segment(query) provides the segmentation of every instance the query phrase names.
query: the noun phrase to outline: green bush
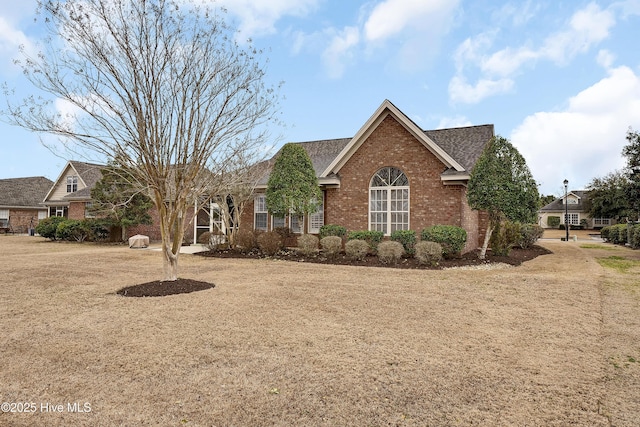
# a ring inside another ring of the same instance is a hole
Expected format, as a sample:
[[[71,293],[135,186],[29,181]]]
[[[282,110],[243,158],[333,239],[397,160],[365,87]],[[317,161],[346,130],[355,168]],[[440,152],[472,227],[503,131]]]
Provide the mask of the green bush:
[[[400,259],[401,259],[405,252],[403,245],[397,241],[384,241],[379,244],[377,254],[379,261],[384,264],[389,264],[396,263]]]
[[[438,243],[442,246],[444,257],[452,257],[460,254],[466,242],[467,236],[466,230],[460,227],[448,225],[435,225],[422,230],[421,235],[421,240],[426,241],[430,241]]]
[[[341,237],[345,236],[347,231],[345,227],[337,225],[331,224],[321,226],[319,233],[319,238],[321,239],[325,237],[332,236],[336,236]]]
[[[415,245],[417,240],[416,236],[416,232],[413,230],[397,230],[392,232],[390,238],[393,242],[394,241],[401,243],[403,247],[405,252],[409,255],[413,256],[415,252]]]
[[[499,256],[509,256],[512,247],[519,243],[520,235],[520,224],[515,222],[507,221],[502,221],[494,230],[491,236],[490,245],[494,255]]]
[[[89,229],[90,230],[90,234],[88,238],[95,241],[105,241],[109,239],[111,234],[111,230],[113,226],[111,221],[108,219],[96,218],[91,219],[85,219],[84,221]]]
[[[547,218],[547,225],[552,228],[556,228],[559,227],[561,221],[561,217],[557,216],[550,216],[548,217]]]
[[[629,225],[628,232],[628,242],[631,248],[636,249],[640,248],[640,224],[631,224],[633,225]]]
[[[442,260],[442,247],[439,243],[428,241],[421,241],[416,243],[415,248],[415,257],[420,264],[435,266]]]
[[[384,233],[380,231],[375,231],[362,230],[358,231],[353,231],[348,234],[348,240],[362,240],[367,242],[371,251],[374,255],[376,253],[378,244],[382,241],[384,237]]]
[[[606,241],[608,241],[610,240],[610,236],[611,226],[604,226],[600,231],[601,238]]]
[[[59,223],[56,230],[56,238],[62,240],[82,242],[87,239],[90,233],[90,229],[86,223],[86,222],[78,220],[64,220]]]
[[[623,245],[627,243],[628,232],[627,228],[627,224],[618,224],[610,227],[609,234],[609,241],[615,244]]]
[[[369,243],[365,240],[353,239],[346,242],[345,247],[345,253],[351,258],[357,260],[363,260],[367,255],[369,251],[370,247]]]
[[[518,244],[522,249],[527,249],[531,247],[536,243],[538,239],[542,237],[544,231],[543,227],[542,227],[537,224],[520,224],[520,234]]]
[[[66,220],[64,217],[55,217],[55,216],[40,220],[38,224],[35,229],[36,233],[43,237],[47,238],[51,240],[56,240],[56,233],[58,225],[62,222]]]
[[[333,257],[340,253],[342,249],[342,238],[338,236],[328,236],[320,239],[320,244],[324,253],[329,257]]]
[[[309,234],[305,234],[298,237],[297,241],[298,245],[298,249],[303,255],[308,256],[315,255],[318,249],[319,239],[314,235]]]
[[[266,232],[260,234],[257,238],[258,247],[265,255],[270,256],[276,255],[283,247],[283,239],[281,235],[276,231],[272,231]]]

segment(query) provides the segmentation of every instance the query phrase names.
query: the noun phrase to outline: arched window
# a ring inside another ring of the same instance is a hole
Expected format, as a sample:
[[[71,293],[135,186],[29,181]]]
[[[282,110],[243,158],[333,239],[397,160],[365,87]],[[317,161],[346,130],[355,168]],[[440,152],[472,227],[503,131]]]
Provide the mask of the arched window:
[[[376,231],[382,231],[386,236],[397,230],[409,230],[409,182],[405,174],[400,169],[393,167],[386,167],[377,171],[371,179],[369,191],[369,230]]]

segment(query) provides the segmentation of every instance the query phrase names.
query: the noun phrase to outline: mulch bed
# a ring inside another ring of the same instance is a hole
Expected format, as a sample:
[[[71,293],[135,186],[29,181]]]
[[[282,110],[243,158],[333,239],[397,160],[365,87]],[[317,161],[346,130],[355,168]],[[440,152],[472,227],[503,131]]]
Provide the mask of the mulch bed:
[[[488,252],[485,260],[478,259],[478,251],[473,251],[455,258],[442,260],[437,266],[420,265],[415,258],[406,258],[394,264],[381,264],[376,256],[367,256],[363,261],[352,260],[343,253],[333,258],[328,258],[321,255],[313,256],[305,256],[294,250],[286,250],[273,257],[267,257],[257,252],[245,253],[231,250],[199,252],[195,255],[214,258],[275,259],[296,262],[303,262],[336,265],[346,265],[408,269],[440,269],[457,267],[480,266],[490,264],[502,263],[517,266],[540,255],[551,254],[549,250],[536,245],[528,249],[514,248],[508,257],[495,256]],[[175,281],[154,281],[138,285],[123,288],[117,291],[119,295],[129,297],[155,297],[189,293],[214,288],[214,284],[190,279],[180,278]]]
[[[333,258],[328,258],[321,255],[313,256],[305,256],[294,250],[281,251],[277,256],[267,257],[257,252],[244,253],[237,251],[229,250],[200,252],[195,255],[214,258],[275,259],[296,262],[304,262],[335,265],[346,265],[410,269],[441,269],[455,267],[477,266],[487,264],[503,263],[515,266],[541,255],[550,254],[551,251],[536,245],[528,249],[514,248],[508,257],[494,256],[488,250],[485,260],[478,259],[478,251],[473,251],[454,258],[442,260],[437,266],[420,265],[415,258],[405,258],[395,264],[381,264],[376,256],[368,256],[363,260],[359,261],[350,259],[343,253]]]
[[[123,288],[117,291],[117,294],[128,297],[153,297],[164,296],[188,293],[214,288],[215,284],[189,279],[179,278],[175,281],[155,281]]]

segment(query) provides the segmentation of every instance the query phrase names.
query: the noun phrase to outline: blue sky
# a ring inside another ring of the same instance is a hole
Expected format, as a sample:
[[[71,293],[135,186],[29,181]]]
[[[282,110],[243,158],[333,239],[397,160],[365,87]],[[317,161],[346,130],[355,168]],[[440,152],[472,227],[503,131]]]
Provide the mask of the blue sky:
[[[621,154],[628,128],[640,129],[640,0],[603,1],[395,0],[353,1],[335,0],[217,0],[217,4],[224,5],[244,37],[251,37],[259,47],[270,49],[269,80],[284,81],[281,113],[286,127],[279,130],[283,142],[352,137],[386,98],[424,129],[493,123],[497,133],[511,140],[525,157],[542,193],[561,195],[563,179],[568,178],[572,189],[582,189],[593,177],[602,176],[625,165]],[[68,159],[57,157],[41,144],[41,137],[0,122],[0,178],[45,175],[54,181]],[[40,30],[32,21],[36,0],[0,0],[0,80],[21,91],[29,90],[12,61],[21,45],[32,46]]]

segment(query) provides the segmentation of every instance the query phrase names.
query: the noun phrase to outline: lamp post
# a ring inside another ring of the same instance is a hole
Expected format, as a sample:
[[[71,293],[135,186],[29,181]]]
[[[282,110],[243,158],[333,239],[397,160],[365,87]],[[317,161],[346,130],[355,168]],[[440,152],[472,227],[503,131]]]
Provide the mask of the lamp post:
[[[565,191],[565,196],[564,200],[565,208],[565,228],[566,234],[565,241],[569,242],[569,231],[568,210],[568,201],[567,197],[568,185],[568,181],[566,178],[563,182]]]

